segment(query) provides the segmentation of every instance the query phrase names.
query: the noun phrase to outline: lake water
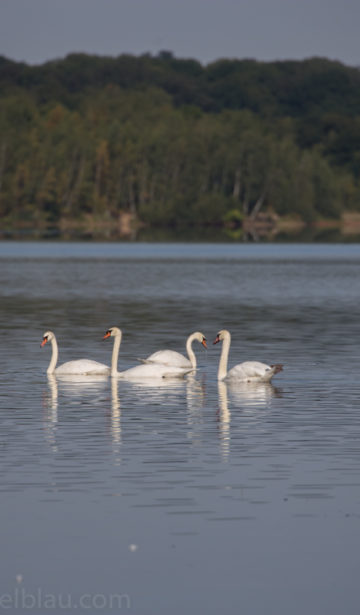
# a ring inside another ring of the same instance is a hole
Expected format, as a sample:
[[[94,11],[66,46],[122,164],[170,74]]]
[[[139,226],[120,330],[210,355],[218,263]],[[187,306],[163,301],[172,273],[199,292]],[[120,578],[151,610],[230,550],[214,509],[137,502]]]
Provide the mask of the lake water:
[[[0,248],[0,285],[1,531],[0,607],[8,612],[97,613],[129,612],[138,615],[243,615],[354,615],[359,613],[360,520],[360,390],[359,367],[360,245],[278,245],[1,243]],[[46,377],[51,348],[39,348],[43,332],[54,329],[60,347],[60,362],[84,357],[110,363],[112,341],[101,341],[106,328],[116,325],[124,330],[118,369],[125,369],[160,347],[184,351],[187,334],[200,329],[208,338],[208,351],[195,344],[199,368],[195,376],[178,382],[132,384],[107,378],[69,381]],[[216,376],[221,346],[211,343],[221,327],[232,332],[229,367],[248,359],[284,364],[284,371],[275,377],[272,385],[218,385]]]

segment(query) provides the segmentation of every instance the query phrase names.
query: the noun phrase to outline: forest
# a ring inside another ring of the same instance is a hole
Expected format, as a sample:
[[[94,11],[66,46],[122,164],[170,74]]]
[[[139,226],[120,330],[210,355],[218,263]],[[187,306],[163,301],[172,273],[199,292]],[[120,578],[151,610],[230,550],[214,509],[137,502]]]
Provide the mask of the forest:
[[[137,57],[124,55],[114,58],[75,54],[37,66],[31,66],[0,57],[0,231],[58,229],[63,232],[82,229],[94,234],[113,230],[121,235],[135,228],[184,230],[198,228],[238,228],[264,214],[274,218],[298,220],[309,226],[320,220],[338,220],[347,212],[360,212],[360,70],[320,57],[302,61],[265,62],[222,59],[205,66],[194,60],[176,59],[171,52],[164,51],[155,56],[148,54]]]

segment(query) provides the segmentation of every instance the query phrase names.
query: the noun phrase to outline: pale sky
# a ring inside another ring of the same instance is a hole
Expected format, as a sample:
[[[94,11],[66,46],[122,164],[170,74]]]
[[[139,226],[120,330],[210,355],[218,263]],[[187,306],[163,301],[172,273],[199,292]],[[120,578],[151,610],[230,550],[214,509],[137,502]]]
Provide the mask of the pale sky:
[[[101,55],[117,56],[123,53],[139,54],[147,52],[155,54],[162,50],[170,50],[179,58],[194,58],[206,64],[220,58],[251,58],[267,61],[283,59],[302,59],[317,56],[338,60],[350,66],[360,66],[360,0],[0,0],[0,54],[15,60],[38,64],[50,59],[61,58],[72,52],[83,52]]]

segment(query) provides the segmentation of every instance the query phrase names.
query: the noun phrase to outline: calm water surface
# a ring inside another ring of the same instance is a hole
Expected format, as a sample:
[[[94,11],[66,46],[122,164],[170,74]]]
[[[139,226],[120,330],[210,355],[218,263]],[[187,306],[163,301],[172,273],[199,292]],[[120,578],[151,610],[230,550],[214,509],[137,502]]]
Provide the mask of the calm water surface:
[[[206,245],[11,243],[0,244],[0,287],[1,541],[0,606],[9,612],[95,613],[126,612],[142,615],[197,614],[254,615],[359,614],[360,518],[360,444],[359,365],[360,245]],[[85,357],[109,363],[113,343],[101,339],[107,327],[116,325],[124,329],[118,369],[126,369],[158,348],[184,349],[186,336],[197,329],[207,335],[209,350],[194,346],[200,366],[195,376],[180,382],[134,384],[103,379],[68,381],[45,376],[51,348],[40,349],[42,333],[54,329],[60,346],[60,362]],[[229,366],[248,359],[284,363],[284,371],[273,379],[273,385],[217,385],[216,372],[221,348],[211,345],[219,328],[228,328],[232,334]]]

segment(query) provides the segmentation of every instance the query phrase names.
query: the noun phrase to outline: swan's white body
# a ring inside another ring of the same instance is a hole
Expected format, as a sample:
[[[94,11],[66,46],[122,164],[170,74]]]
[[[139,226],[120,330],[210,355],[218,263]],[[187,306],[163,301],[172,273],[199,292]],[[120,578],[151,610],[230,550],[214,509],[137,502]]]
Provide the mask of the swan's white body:
[[[146,364],[160,364],[175,367],[196,369],[197,363],[195,354],[192,348],[192,344],[194,340],[198,341],[206,348],[207,348],[205,336],[200,332],[194,332],[187,338],[186,347],[188,358],[176,351],[170,350],[160,350],[155,352],[145,359],[139,359]]]
[[[43,347],[47,342],[51,342],[52,350],[51,359],[47,371],[48,375],[54,374],[59,375],[110,375],[111,370],[109,366],[90,359],[81,359],[67,362],[58,367],[56,367],[58,359],[58,347],[56,338],[54,333],[48,330],[43,336],[43,340],[40,347]],[[114,343],[113,354],[113,360],[117,358],[116,349]]]
[[[136,366],[120,372],[117,369],[117,359],[122,337],[122,331],[116,327],[112,327],[105,333],[104,339],[111,336],[115,337],[112,363],[111,370],[111,376],[134,381],[141,381],[145,379],[174,378],[182,378],[193,369],[191,368],[183,368],[175,366],[170,366],[156,363],[152,363]],[[116,354],[114,359],[115,350],[116,348]]]
[[[238,364],[228,371],[227,370],[228,357],[231,343],[231,336],[228,330],[220,330],[213,344],[223,341],[218,371],[218,380],[250,382],[269,382],[275,374],[282,370],[282,365],[269,365],[256,361],[248,361]]]
[[[182,368],[158,364],[147,364],[138,366],[110,375],[129,380],[137,381],[136,380],[142,381],[145,379],[168,378],[183,378],[188,373],[192,371],[192,368]]]

